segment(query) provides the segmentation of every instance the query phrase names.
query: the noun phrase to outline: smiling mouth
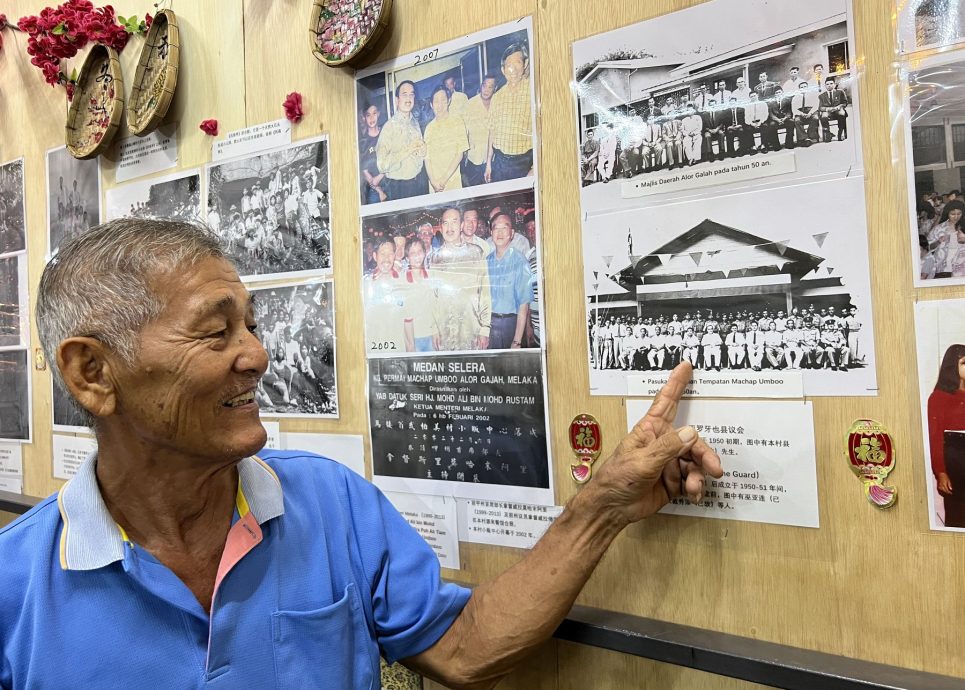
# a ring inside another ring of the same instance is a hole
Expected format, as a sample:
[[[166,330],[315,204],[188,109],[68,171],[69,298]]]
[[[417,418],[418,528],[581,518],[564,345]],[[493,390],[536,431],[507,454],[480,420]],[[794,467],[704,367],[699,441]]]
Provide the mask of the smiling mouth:
[[[252,391],[248,391],[232,398],[225,402],[223,406],[231,408],[239,407],[250,403],[254,402],[254,394]]]

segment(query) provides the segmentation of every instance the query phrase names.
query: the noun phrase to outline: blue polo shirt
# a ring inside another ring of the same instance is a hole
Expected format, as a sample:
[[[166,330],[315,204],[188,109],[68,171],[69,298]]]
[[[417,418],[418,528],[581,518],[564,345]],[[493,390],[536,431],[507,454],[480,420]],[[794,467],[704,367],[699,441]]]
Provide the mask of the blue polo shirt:
[[[490,283],[492,314],[516,314],[522,305],[533,301],[533,294],[530,282],[530,268],[529,261],[510,246],[501,259],[497,257],[495,250],[487,256],[488,274]]]
[[[334,461],[302,452],[267,451],[240,462],[236,510],[219,570],[210,617],[183,582],[149,553],[129,540],[108,512],[99,491],[93,455],[58,493],[0,531],[0,686],[6,688],[122,687],[127,688],[379,688],[379,653],[391,662],[424,651],[441,637],[468,601],[469,590],[440,582],[438,560],[430,548],[375,487]]]

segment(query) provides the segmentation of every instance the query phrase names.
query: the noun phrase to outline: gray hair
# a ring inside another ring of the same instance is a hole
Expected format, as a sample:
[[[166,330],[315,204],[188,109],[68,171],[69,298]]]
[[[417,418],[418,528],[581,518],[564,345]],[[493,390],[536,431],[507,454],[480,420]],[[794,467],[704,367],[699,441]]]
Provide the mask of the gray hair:
[[[44,269],[39,286],[36,308],[36,320],[42,346],[56,382],[67,395],[87,426],[94,427],[95,418],[70,395],[57,364],[57,348],[67,338],[83,336],[96,338],[118,355],[129,366],[133,366],[138,356],[138,335],[145,325],[159,316],[164,306],[151,287],[151,279],[158,275],[187,268],[209,257],[228,259],[216,235],[204,225],[175,221],[123,218],[104,223],[64,243]]]

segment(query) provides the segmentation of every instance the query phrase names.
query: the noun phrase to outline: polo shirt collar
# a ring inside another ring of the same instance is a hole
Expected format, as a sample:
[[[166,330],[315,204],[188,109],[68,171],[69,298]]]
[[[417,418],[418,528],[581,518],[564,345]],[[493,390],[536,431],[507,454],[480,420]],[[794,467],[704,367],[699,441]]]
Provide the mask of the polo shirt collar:
[[[125,536],[111,516],[101,495],[96,477],[96,451],[86,459],[75,476],[60,489],[57,500],[63,523],[59,548],[60,565],[63,570],[94,570],[124,559],[125,551]],[[241,496],[259,525],[284,513],[284,499],[281,484],[275,472],[263,461],[255,456],[241,459],[238,465]]]

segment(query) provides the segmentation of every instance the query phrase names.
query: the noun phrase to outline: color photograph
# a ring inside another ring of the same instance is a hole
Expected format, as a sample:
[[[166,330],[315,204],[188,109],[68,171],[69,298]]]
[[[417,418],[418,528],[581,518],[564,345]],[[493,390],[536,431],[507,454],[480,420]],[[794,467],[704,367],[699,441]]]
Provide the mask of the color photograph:
[[[376,204],[521,178],[534,174],[535,117],[530,20],[526,19],[430,48],[358,72],[356,95],[359,132],[359,176],[361,205]]]

